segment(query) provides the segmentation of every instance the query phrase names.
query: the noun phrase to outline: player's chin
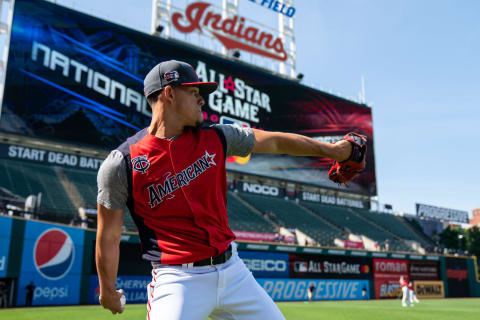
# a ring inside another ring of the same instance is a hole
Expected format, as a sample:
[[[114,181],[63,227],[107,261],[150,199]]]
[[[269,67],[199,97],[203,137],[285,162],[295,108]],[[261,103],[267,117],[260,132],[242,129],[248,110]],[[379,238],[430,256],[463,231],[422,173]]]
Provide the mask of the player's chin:
[[[199,126],[203,124],[204,123],[204,119],[202,114],[202,116],[198,118],[197,119],[195,123],[195,126]]]

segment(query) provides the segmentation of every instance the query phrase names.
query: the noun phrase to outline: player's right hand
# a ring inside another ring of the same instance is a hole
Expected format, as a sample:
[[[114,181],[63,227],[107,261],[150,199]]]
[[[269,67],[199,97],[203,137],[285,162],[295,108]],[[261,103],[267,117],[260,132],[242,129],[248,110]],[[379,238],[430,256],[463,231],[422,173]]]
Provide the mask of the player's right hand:
[[[123,290],[121,289],[119,290],[114,291],[116,292],[101,293],[99,297],[100,304],[106,309],[110,310],[113,314],[122,313],[124,310],[124,305],[123,307],[120,300],[123,294]]]

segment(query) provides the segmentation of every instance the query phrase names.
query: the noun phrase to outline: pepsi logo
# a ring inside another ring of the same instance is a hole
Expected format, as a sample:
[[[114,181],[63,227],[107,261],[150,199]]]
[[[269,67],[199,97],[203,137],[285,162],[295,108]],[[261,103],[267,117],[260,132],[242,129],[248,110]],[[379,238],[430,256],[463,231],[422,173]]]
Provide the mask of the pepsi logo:
[[[61,229],[51,228],[43,232],[37,239],[35,243],[33,255],[34,264],[38,272],[44,277],[50,280],[57,280],[63,278],[69,271],[73,263],[75,254],[73,241],[69,235]]]

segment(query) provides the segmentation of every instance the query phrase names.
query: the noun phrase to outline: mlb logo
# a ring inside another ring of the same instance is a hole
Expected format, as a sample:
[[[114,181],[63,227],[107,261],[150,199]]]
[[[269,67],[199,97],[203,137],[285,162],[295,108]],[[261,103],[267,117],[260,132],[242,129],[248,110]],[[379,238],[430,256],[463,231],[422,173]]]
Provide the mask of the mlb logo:
[[[298,261],[296,262],[295,263],[294,268],[296,272],[306,272],[308,271],[308,267],[307,262],[302,261]]]
[[[226,116],[221,116],[220,119],[219,123],[222,124],[226,124],[235,125],[241,128],[247,127],[251,127],[249,123]]]
[[[166,72],[164,75],[164,79],[169,83],[175,81],[177,81],[179,78],[179,73],[176,71],[172,71],[170,72]]]

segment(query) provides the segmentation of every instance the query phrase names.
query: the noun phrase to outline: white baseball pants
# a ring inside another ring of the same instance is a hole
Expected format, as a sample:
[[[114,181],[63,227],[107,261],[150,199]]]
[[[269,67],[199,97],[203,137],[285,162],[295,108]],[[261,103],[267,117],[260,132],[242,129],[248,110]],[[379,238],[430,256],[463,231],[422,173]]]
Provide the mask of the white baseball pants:
[[[407,303],[407,300],[409,300],[409,290],[407,286],[403,286],[402,289],[402,304],[404,307]],[[409,302],[410,304],[410,301]]]
[[[185,268],[178,266],[161,266],[152,270],[152,281],[148,287],[147,320],[204,320],[209,316],[215,320],[236,320],[267,319],[272,320],[285,319],[278,308],[270,297],[258,284],[237,253],[236,246],[232,242],[232,257],[222,265]]]

